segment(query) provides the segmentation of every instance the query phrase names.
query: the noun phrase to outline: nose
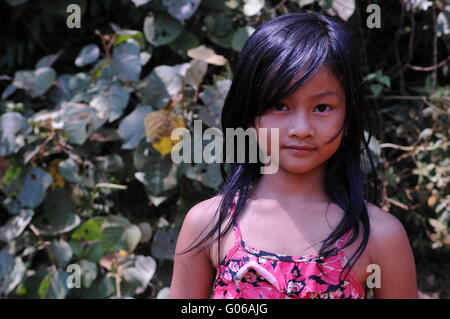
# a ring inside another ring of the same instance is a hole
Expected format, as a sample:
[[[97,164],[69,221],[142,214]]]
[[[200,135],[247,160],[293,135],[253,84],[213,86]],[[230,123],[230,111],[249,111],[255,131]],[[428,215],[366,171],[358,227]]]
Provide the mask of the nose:
[[[294,138],[295,137],[299,139],[304,139],[308,137],[313,137],[315,133],[313,127],[311,126],[311,122],[308,114],[305,114],[306,112],[299,111],[292,115],[293,116],[289,119],[288,128],[288,132],[287,130],[288,137]]]

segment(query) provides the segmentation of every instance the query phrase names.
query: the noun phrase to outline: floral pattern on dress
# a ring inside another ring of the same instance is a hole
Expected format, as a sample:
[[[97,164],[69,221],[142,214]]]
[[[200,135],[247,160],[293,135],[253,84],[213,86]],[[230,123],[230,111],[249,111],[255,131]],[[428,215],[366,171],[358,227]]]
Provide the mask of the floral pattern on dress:
[[[339,281],[339,276],[346,262],[344,252],[342,248],[351,231],[347,232],[336,244],[334,248],[327,255],[320,257],[316,255],[292,256],[271,253],[251,246],[242,240],[237,220],[233,226],[235,234],[235,243],[218,267],[214,283],[211,298],[216,299],[341,299],[345,298],[356,299],[366,299],[366,293],[351,271],[345,280]],[[319,267],[320,263],[322,267],[322,272]]]

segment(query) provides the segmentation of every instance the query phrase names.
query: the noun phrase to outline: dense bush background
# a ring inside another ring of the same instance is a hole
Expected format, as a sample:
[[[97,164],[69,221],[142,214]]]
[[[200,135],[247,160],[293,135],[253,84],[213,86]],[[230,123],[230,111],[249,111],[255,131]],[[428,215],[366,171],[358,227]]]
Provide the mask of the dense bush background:
[[[256,26],[276,16],[301,9],[329,12],[350,24],[362,48],[365,75],[371,91],[368,98],[376,130],[371,146],[375,156],[382,190],[379,205],[399,218],[407,229],[415,253],[421,297],[450,298],[450,241],[449,230],[450,194],[449,119],[450,1],[393,0],[391,1],[309,0],[272,1],[265,0],[115,0],[90,1],[80,0],[0,0],[0,89],[2,93],[0,106],[0,294],[4,297],[27,298],[165,298],[171,280],[174,247],[178,231],[185,214],[194,204],[213,195],[221,183],[217,164],[175,165],[170,158],[170,132],[177,127],[193,128],[193,120],[200,118],[209,127],[217,126],[222,104],[230,83],[232,68],[244,43]],[[70,14],[65,9],[72,3],[80,4],[81,28],[68,29],[66,22]],[[369,4],[379,4],[381,9],[381,28],[367,28]],[[65,282],[74,271],[73,264],[81,270],[81,287],[69,289]]]

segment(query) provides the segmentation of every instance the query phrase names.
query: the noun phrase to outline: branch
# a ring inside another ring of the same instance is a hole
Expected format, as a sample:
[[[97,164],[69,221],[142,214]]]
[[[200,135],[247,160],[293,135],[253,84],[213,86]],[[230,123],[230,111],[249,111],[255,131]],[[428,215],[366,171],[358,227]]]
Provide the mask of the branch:
[[[434,71],[437,69],[446,65],[449,60],[450,62],[450,54],[448,57],[440,62],[435,64],[436,65],[426,67],[414,66],[408,63],[405,66],[413,70],[420,71]]]

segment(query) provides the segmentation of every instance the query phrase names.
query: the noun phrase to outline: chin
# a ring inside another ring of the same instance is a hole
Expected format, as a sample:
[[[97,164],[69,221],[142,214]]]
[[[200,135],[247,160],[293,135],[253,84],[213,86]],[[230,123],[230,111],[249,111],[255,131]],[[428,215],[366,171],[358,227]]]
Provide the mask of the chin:
[[[304,174],[309,172],[320,166],[320,163],[314,163],[310,161],[306,161],[298,160],[294,161],[290,160],[291,161],[280,161],[280,165],[279,167],[280,169],[293,174]]]

